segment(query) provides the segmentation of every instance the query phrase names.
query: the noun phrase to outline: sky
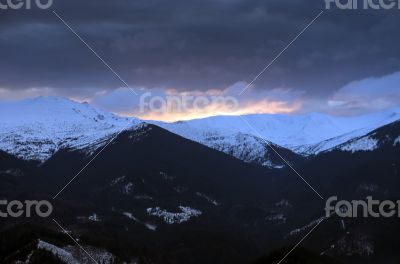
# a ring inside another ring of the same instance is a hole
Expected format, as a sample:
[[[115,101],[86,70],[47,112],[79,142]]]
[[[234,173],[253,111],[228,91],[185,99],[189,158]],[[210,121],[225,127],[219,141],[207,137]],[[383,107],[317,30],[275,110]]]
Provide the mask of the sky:
[[[63,96],[80,101],[87,101],[97,107],[123,115],[134,115],[147,119],[174,120],[222,114],[322,112],[337,115],[348,115],[359,114],[400,106],[400,27],[400,10],[342,10],[335,8],[327,10],[323,0],[115,0],[80,1],[76,0],[56,1],[48,11],[38,9],[0,10],[0,100],[17,99],[45,95]],[[234,108],[216,101],[199,108],[155,113],[154,109],[142,109],[143,94],[152,96],[180,98],[192,96],[213,101],[214,97],[232,98],[236,99]],[[322,10],[322,15],[299,36],[245,92],[240,94],[254,79]],[[109,68],[63,24],[53,11],[66,21],[87,44],[108,64]]]

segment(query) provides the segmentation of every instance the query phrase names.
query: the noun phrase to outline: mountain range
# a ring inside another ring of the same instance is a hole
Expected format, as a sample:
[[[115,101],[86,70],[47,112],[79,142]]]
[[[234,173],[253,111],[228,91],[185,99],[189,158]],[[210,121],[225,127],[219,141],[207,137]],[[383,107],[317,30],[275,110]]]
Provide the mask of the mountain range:
[[[43,97],[0,104],[0,197],[8,200],[45,199],[54,202],[52,219],[25,218],[15,219],[0,218],[0,263],[59,263],[84,264],[93,262],[65,233],[75,238],[91,256],[101,263],[171,264],[176,263],[278,263],[304,236],[313,231],[287,259],[289,263],[398,263],[400,259],[395,252],[400,242],[396,235],[400,230],[399,218],[381,219],[344,219],[336,216],[324,218],[325,199],[335,195],[343,199],[363,199],[370,194],[379,199],[399,200],[400,196],[400,121],[398,109],[356,117],[332,117],[320,114],[296,115],[260,115],[212,117],[204,119],[172,123],[124,118],[92,108],[87,104],[54,97]],[[319,192],[320,197],[300,178],[299,175]],[[66,229],[61,230],[54,220]]]
[[[236,116],[218,116],[201,119],[171,123],[155,121],[142,121],[135,118],[122,117],[93,108],[88,103],[78,103],[67,99],[56,97],[39,97],[20,101],[0,103],[0,149],[15,156],[28,160],[45,161],[62,148],[79,149],[88,152],[96,150],[121,131],[130,129],[143,122],[156,125],[178,135],[212,148],[221,151],[247,162],[251,162],[272,168],[282,168],[288,165],[276,153],[282,154],[288,162],[301,160],[302,158],[328,151],[385,125],[400,119],[400,108],[393,109],[367,115],[351,117],[336,117],[315,113],[303,115],[273,115],[267,114]],[[345,151],[367,150],[364,144],[358,146],[353,142],[351,148],[341,147]]]

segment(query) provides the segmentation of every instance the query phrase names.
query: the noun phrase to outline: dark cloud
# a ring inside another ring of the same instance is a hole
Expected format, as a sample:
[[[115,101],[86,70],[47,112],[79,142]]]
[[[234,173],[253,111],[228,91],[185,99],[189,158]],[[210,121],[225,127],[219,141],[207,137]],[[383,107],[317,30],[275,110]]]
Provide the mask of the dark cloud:
[[[87,1],[69,0],[55,2],[53,8],[133,87],[171,87],[184,90],[222,88],[240,81],[250,81],[326,6],[323,0],[262,0],[134,0],[105,0]],[[349,82],[360,79],[385,75],[400,70],[400,37],[398,26],[400,21],[399,10],[326,10],[319,20],[306,31],[288,50],[255,84],[257,89],[287,88],[305,91],[315,96],[328,96]],[[51,88],[63,94],[88,96],[98,90],[115,89],[124,85],[48,10],[0,10],[0,88],[16,89],[39,88]]]

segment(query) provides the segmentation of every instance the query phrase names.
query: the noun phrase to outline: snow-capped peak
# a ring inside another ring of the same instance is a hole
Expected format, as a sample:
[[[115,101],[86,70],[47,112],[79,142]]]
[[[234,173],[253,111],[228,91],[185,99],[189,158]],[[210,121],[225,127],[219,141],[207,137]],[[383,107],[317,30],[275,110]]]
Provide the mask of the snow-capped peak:
[[[0,149],[4,151],[22,158],[36,160],[44,161],[60,148],[83,148],[93,144],[106,137],[118,132],[124,128],[128,128],[140,122],[136,119],[119,117],[113,114],[101,111],[93,108],[87,103],[79,103],[71,100],[58,97],[37,97],[35,98],[17,101],[0,102]]]

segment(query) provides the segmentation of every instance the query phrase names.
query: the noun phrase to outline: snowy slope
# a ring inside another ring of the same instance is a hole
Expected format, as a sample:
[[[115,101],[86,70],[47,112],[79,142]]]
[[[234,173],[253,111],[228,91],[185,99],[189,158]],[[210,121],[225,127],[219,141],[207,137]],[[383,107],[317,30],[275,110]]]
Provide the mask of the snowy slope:
[[[62,261],[67,264],[76,264],[93,263],[95,259],[99,263],[106,264],[110,264],[115,263],[115,256],[105,250],[89,246],[85,246],[83,251],[80,247],[76,245],[72,246],[67,246],[62,248],[44,241],[42,240],[38,240],[37,245],[37,249],[44,250],[51,253]],[[25,263],[30,263],[31,259],[31,255],[29,255]]]
[[[383,147],[394,148],[398,145],[400,137],[400,121],[398,121],[385,126],[379,128],[369,133],[359,137],[356,137],[342,144],[336,146],[326,151],[327,152],[339,150],[340,151],[349,152],[354,153],[363,151],[364,152],[373,151],[379,149]]]
[[[196,126],[192,127],[190,122],[165,123],[152,121],[147,121],[181,136],[233,156],[246,162],[260,164],[267,167],[279,169],[286,166],[285,162],[280,159],[272,158],[275,153],[269,146],[271,146],[276,150],[280,150],[281,147],[271,142],[254,135],[244,129],[245,127],[234,129],[232,126],[222,127],[205,126],[202,128],[201,124],[196,124]],[[247,125],[244,123],[234,123],[231,125]],[[244,122],[240,119],[236,119],[235,121]],[[194,120],[195,124],[201,120]]]
[[[85,103],[79,103],[66,99],[55,97],[39,97],[31,99],[11,102],[0,102],[0,149],[9,153],[25,159],[44,161],[60,148],[70,148],[81,149],[91,146],[101,146],[103,140],[125,128],[130,127],[140,122],[137,120],[118,117],[112,114],[96,110]]]
[[[275,144],[289,149],[299,154],[305,155],[316,154],[332,148],[349,140],[366,134],[377,128],[400,119],[400,109],[393,109],[391,110],[361,116],[349,117],[334,117],[326,115],[314,113],[303,115],[270,115],[266,114],[258,115],[248,115],[243,117],[253,128],[249,127],[240,117],[234,116],[220,116],[181,122],[171,123],[151,122],[181,136],[201,143],[228,153],[230,150],[234,150],[233,155],[244,160],[257,160],[254,156],[250,158],[239,154],[252,152],[253,155],[265,156],[265,142],[260,139],[260,135],[266,140]]]
[[[397,121],[400,120],[400,108],[394,109],[362,116],[345,118],[336,118],[338,123],[342,124],[342,126],[346,128],[345,133],[328,139],[315,144],[299,146],[291,149],[298,153],[301,153],[305,155],[314,154],[318,154],[322,152],[327,151],[345,143],[352,140],[363,136],[378,128]]]

